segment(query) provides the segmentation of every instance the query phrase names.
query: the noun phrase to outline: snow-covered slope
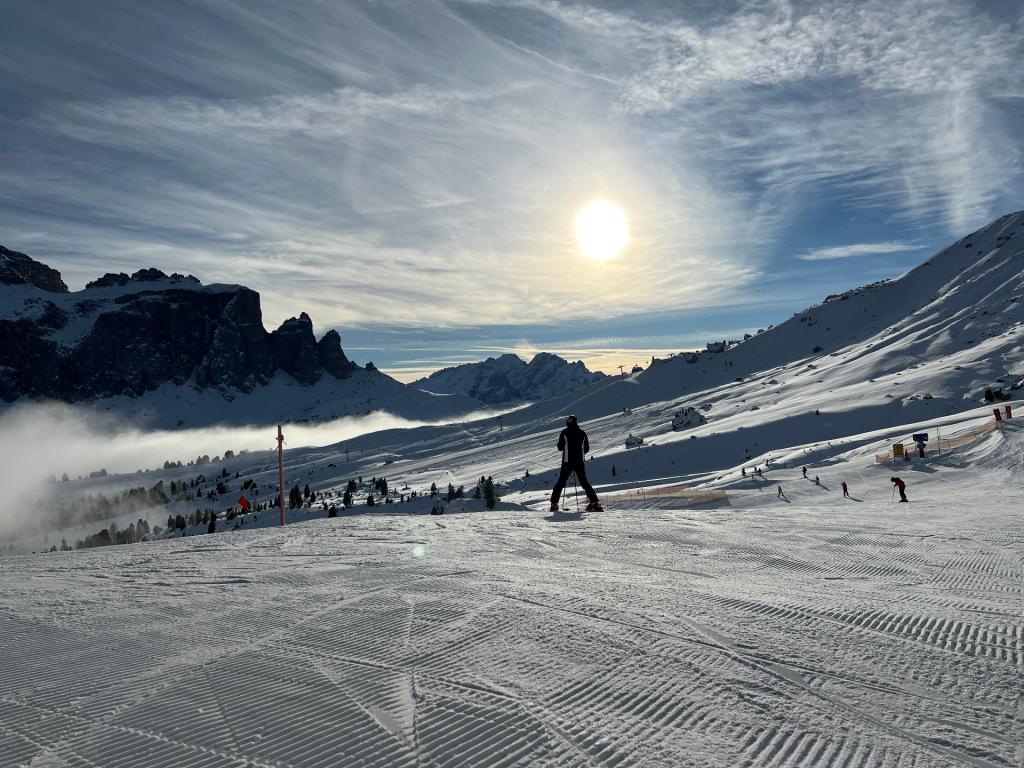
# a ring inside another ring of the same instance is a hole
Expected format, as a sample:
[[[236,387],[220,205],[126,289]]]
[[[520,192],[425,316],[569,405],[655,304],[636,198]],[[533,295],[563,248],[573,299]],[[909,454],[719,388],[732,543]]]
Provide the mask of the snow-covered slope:
[[[327,520],[292,512],[288,528],[271,528],[273,512],[224,533],[65,553],[0,558],[0,608],[8,631],[0,634],[3,765],[130,765],[147,768],[187,765],[320,765],[733,766],[1015,766],[1024,734],[1018,707],[1024,636],[1021,606],[1020,465],[1024,435],[1013,423],[967,448],[900,468],[912,502],[891,503],[890,467],[876,464],[873,453],[885,439],[866,435],[813,453],[815,482],[800,477],[805,448],[782,443],[764,481],[732,475],[709,480],[726,498],[700,507],[678,496],[642,497],[631,483],[601,488],[609,510],[598,515],[550,514],[543,508],[544,487],[506,491],[506,504],[494,513],[457,503],[442,517],[426,516],[424,499]],[[355,471],[369,476],[386,443],[378,455],[341,468],[337,448],[289,451],[288,480],[329,492]],[[434,477],[512,468],[463,447],[431,453]],[[389,450],[414,461],[429,429],[390,435]],[[647,459],[635,450],[622,463],[643,476]],[[381,468],[397,486],[413,463]],[[966,429],[980,418],[974,413],[947,428]],[[255,457],[240,457],[231,466],[245,473]]]
[[[556,355],[542,352],[535,355],[529,363],[510,353],[482,361],[444,369],[413,383],[427,391],[445,394],[464,394],[488,404],[543,400],[571,392],[585,385],[606,378],[602,372],[590,372],[581,360],[571,363]]]

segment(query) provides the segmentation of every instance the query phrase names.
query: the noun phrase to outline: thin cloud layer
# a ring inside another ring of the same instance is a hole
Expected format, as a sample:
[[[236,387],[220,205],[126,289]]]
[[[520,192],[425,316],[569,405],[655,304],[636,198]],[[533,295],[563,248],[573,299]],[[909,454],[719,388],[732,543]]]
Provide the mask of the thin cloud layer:
[[[819,261],[841,259],[859,256],[921,251],[921,246],[913,243],[891,242],[881,242],[879,243],[860,243],[816,249],[804,254],[799,255],[798,258],[805,261]]]
[[[194,7],[51,0],[7,9],[0,66],[0,94],[8,106],[0,120],[8,151],[0,168],[0,241],[56,265],[75,288],[104,271],[150,266],[195,273],[206,281],[247,283],[261,292],[268,325],[305,310],[319,326],[446,327],[585,321],[593,317],[729,305],[778,278],[795,252],[808,264],[911,253],[910,242],[932,249],[1009,208],[1022,190],[1019,145],[1024,47],[1021,8],[959,1],[753,2],[736,5],[660,3],[454,0],[286,4],[262,0],[218,0]],[[573,214],[594,196],[612,199],[626,210],[634,240],[621,258],[599,265],[582,260],[571,235]],[[842,289],[858,274],[829,274]]]

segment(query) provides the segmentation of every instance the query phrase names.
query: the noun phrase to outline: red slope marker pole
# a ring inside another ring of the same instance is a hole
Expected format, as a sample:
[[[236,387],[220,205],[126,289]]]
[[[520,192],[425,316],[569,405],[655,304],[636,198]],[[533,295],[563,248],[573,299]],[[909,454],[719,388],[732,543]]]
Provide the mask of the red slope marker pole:
[[[278,446],[277,450],[278,456],[279,482],[279,500],[280,522],[281,527],[285,525],[284,487],[283,443],[283,435],[281,426],[278,424],[278,433],[277,438]]]

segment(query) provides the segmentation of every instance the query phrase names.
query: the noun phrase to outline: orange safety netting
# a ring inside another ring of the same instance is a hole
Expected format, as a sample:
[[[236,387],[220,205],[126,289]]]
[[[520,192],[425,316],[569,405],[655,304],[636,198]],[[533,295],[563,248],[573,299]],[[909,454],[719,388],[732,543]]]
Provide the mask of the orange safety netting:
[[[683,499],[690,504],[699,504],[725,500],[729,497],[725,491],[714,489],[696,489],[682,484],[651,488],[642,488],[603,497],[607,500],[616,502],[633,501],[644,501],[648,499],[665,498]]]
[[[971,428],[951,438],[941,438],[926,444],[925,451],[926,456],[939,453],[966,445],[975,441],[980,436],[1001,428],[1002,423],[993,419],[984,424]],[[875,455],[876,463],[888,463],[894,460],[892,450]],[[915,442],[903,445],[905,454],[909,454],[912,458],[919,455]]]

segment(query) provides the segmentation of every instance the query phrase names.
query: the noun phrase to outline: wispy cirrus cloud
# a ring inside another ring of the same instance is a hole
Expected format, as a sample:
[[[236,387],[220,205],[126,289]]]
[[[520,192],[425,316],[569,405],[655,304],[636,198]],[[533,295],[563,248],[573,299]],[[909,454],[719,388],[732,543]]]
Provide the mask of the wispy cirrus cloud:
[[[733,306],[751,284],[781,272],[793,253],[836,262],[868,252],[809,248],[819,242],[935,247],[996,215],[1024,192],[1019,139],[1024,121],[1024,15],[1011,4],[919,0],[713,3],[527,0],[427,0],[283,4],[269,0],[217,0],[170,10],[157,4],[50,1],[9,8],[0,35],[0,96],[9,107],[0,117],[5,142],[0,169],[0,241],[56,263],[77,286],[104,271],[150,264],[261,290],[268,323],[308,310],[319,326],[461,327],[529,322],[539,325],[684,308]],[[580,260],[570,233],[576,207],[597,195],[618,200],[630,215],[634,240],[625,258],[597,266]]]
[[[796,257],[804,261],[820,261],[842,259],[860,256],[879,255],[922,251],[920,244],[897,242],[879,242],[875,243],[860,243],[814,249]]]

